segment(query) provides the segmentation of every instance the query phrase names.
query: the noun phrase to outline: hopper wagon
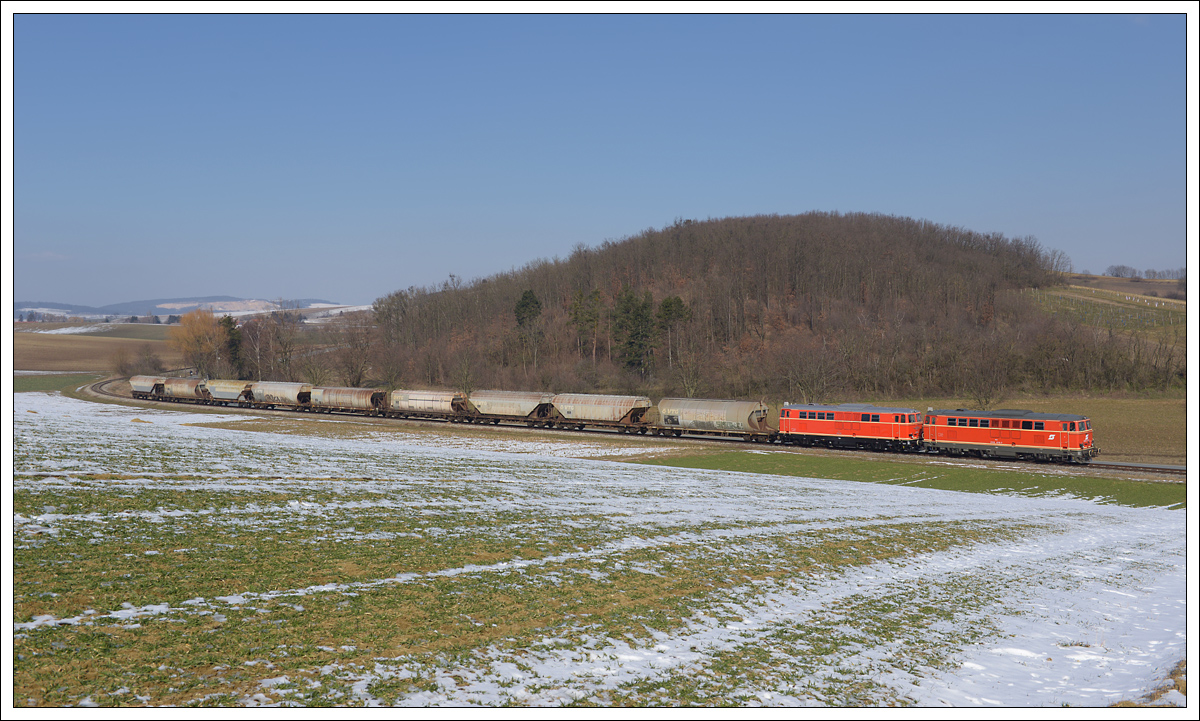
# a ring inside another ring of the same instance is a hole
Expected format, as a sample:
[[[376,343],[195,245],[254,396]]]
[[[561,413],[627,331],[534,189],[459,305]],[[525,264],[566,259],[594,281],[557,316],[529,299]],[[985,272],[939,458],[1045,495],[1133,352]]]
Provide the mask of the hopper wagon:
[[[501,422],[525,422],[529,427],[544,426],[550,427],[560,417],[553,407],[553,394],[537,392],[485,390],[471,393],[466,405],[469,414],[467,421],[497,424]]]
[[[133,397],[141,399],[150,399],[159,398],[163,395],[166,378],[161,376],[152,376],[139,375],[131,377],[129,381]]]
[[[313,386],[311,384],[284,382],[256,382],[251,385],[254,406],[270,409],[279,406],[290,409],[303,410],[309,410]]]
[[[773,442],[778,436],[777,430],[771,426],[771,414],[767,405],[760,402],[727,400],[680,398],[663,398],[658,404],[658,422],[653,429],[656,435],[672,434],[677,437],[687,434],[734,436],[757,442]]]
[[[178,402],[207,402],[212,399],[205,386],[205,381],[201,379],[181,378],[166,378],[163,383],[163,390],[162,397],[167,400]]]
[[[310,409],[316,412],[330,413],[335,412],[370,414],[384,414],[387,394],[382,390],[345,387],[313,387],[310,394]]]
[[[603,395],[593,394],[558,394],[553,397],[553,405],[561,419],[557,423],[563,427],[573,427],[581,430],[586,427],[612,428],[624,433],[635,432],[645,434],[649,427],[647,415],[653,405],[648,397],[642,396]]]
[[[240,407],[250,407],[253,403],[254,399],[251,382],[239,380],[216,380],[205,380],[205,387],[209,394],[213,403],[227,406],[231,404],[236,404]]]
[[[468,416],[466,395],[455,391],[415,390],[394,390],[389,393],[385,414],[390,417],[440,419],[455,422]]]

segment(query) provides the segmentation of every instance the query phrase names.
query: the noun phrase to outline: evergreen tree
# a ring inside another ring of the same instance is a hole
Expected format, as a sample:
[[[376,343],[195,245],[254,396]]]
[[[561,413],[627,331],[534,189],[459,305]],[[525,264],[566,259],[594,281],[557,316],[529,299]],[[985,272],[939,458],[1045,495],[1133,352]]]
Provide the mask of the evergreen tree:
[[[619,357],[625,367],[638,373],[644,378],[649,373],[654,336],[654,320],[653,311],[654,305],[651,294],[648,290],[642,299],[627,285],[617,298],[614,314],[614,329],[619,346]]]
[[[531,289],[526,289],[517,303],[514,310],[518,326],[518,333],[522,347],[522,364],[524,369],[527,360],[531,358],[536,373],[537,367],[537,355],[541,333],[541,328],[538,320],[542,312],[542,306],[540,301]]]
[[[517,323],[519,327],[524,328],[532,324],[541,315],[542,309],[541,303],[533,291],[526,289],[515,306],[515,314]]]
[[[223,354],[230,367],[241,376],[241,332],[233,318],[226,314],[219,320],[219,324],[224,334],[224,344]]]
[[[679,324],[688,322],[691,318],[691,311],[679,296],[671,296],[664,299],[660,305],[657,316],[659,328],[667,333],[668,338],[668,362],[669,368],[673,368],[673,331]]]
[[[586,295],[581,288],[576,293],[571,306],[571,323],[576,327],[578,346],[581,353],[584,341],[590,338],[592,349],[592,366],[596,365],[596,353],[601,315],[600,311],[602,306],[600,291],[596,288]]]

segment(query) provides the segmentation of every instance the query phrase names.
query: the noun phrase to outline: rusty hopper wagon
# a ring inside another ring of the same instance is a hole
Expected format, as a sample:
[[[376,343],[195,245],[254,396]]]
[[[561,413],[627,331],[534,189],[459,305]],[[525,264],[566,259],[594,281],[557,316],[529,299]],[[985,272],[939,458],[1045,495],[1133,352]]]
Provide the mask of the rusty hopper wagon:
[[[768,406],[762,402],[703,399],[664,398],[658,403],[659,423],[654,429],[656,435],[694,433],[709,435],[739,436],[747,440],[771,442],[778,433],[770,424],[770,412]]]
[[[652,405],[648,397],[586,394],[558,394],[553,397],[553,406],[563,420],[560,425],[582,429],[586,426],[615,428],[624,433],[636,432],[645,434],[648,428],[646,416]]]
[[[281,382],[257,382],[252,384],[253,401],[256,407],[272,408],[278,405],[293,408],[305,409],[309,408],[311,394],[313,386],[309,384]]]
[[[554,410],[552,394],[536,392],[508,391],[477,391],[470,394],[468,408],[478,414],[468,419],[473,422],[494,423],[524,421],[531,427],[542,425],[551,426],[558,415]]]
[[[313,411],[319,411],[329,413],[336,411],[340,412],[363,413],[375,414],[384,412],[387,393],[383,391],[371,389],[340,387],[313,387],[310,396],[310,406]]]
[[[165,378],[163,385],[163,397],[169,400],[178,401],[207,402],[211,397],[205,387],[205,382],[200,379],[174,378]]]
[[[166,378],[159,376],[148,376],[138,375],[130,378],[130,384],[133,397],[143,399],[151,399],[163,396],[163,388]]]
[[[254,401],[251,381],[235,380],[206,380],[205,387],[211,397],[213,403],[227,406],[231,403],[235,403],[240,407],[249,407]]]
[[[449,391],[403,390],[395,390],[389,394],[386,412],[388,416],[405,418],[409,417],[446,419],[456,422],[466,415],[466,396],[461,393]]]

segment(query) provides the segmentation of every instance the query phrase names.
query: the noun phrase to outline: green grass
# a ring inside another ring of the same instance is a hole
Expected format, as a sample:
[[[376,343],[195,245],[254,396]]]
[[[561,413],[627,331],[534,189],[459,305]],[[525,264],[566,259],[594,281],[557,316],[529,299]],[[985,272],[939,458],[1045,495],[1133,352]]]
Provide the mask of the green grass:
[[[593,559],[586,552],[612,538],[601,518],[562,516],[550,525],[536,512],[405,514],[388,508],[331,510],[306,518],[276,518],[270,507],[284,499],[268,492],[212,493],[145,488],[132,495],[62,490],[47,495],[35,485],[15,492],[14,511],[31,517],[53,503],[56,513],[111,513],[117,509],[207,510],[255,507],[256,529],[240,531],[218,521],[228,513],[199,513],[165,523],[126,520],[115,535],[83,516],[57,522],[58,537],[34,537],[15,548],[13,612],[19,623],[44,613],[67,618],[90,608],[108,612],[122,606],[167,603],[178,610],[187,598],[273,591],[328,583],[369,584],[344,590],[216,605],[220,615],[142,616],[135,625],[114,622],[43,629],[14,638],[14,694],[43,706],[73,703],[86,696],[107,706],[137,703],[132,696],[114,693],[124,686],[158,704],[227,705],[257,690],[257,679],[287,675],[299,690],[318,678],[322,685],[304,704],[345,703],[350,688],[316,671],[331,663],[370,670],[378,658],[401,659],[421,673],[408,679],[379,679],[377,692],[387,700],[418,689],[433,690],[436,671],[471,661],[472,655],[490,646],[513,650],[513,659],[551,638],[565,647],[584,647],[594,632],[652,646],[656,633],[680,632],[698,612],[738,621],[720,602],[735,588],[824,574],[1038,532],[1018,523],[885,521],[857,528],[814,528],[803,534],[756,535],[743,554],[714,542],[635,547]],[[911,636],[924,664],[942,653],[922,629],[941,609],[902,618],[895,603],[883,610],[864,597],[827,611],[828,622],[769,639],[769,647],[717,655],[713,680],[695,689],[687,674],[670,680],[672,694],[701,703],[737,704],[741,675],[768,676],[781,648],[812,648],[802,665],[791,668],[785,678],[795,681],[847,648],[844,614],[869,614],[873,632]],[[431,574],[403,582],[375,585],[379,578],[520,559],[543,559],[543,564],[523,572]],[[867,703],[885,691],[835,679],[820,682],[833,703]],[[592,704],[654,704],[651,685],[640,684],[591,700]],[[348,480],[340,500],[372,501]],[[363,535],[381,531],[413,535],[372,542]],[[336,531],[353,524],[354,540],[342,543]],[[430,523],[454,533],[429,536]],[[655,535],[700,528],[655,528]],[[269,671],[253,666],[260,661],[272,664]]]
[[[104,376],[100,374],[52,374],[50,375],[15,375],[13,382],[13,391],[18,393],[25,392],[49,392],[54,391],[73,392],[77,387],[94,382]]]
[[[912,460],[879,460],[780,452],[763,454],[744,451],[725,451],[680,455],[632,461],[652,465],[832,479],[970,492],[1040,496],[1065,495],[1107,503],[1138,507],[1186,508],[1187,484],[1180,482],[1139,481],[1078,475],[1062,475],[1052,466],[1021,464],[1021,470],[999,470],[938,463],[932,459]]]

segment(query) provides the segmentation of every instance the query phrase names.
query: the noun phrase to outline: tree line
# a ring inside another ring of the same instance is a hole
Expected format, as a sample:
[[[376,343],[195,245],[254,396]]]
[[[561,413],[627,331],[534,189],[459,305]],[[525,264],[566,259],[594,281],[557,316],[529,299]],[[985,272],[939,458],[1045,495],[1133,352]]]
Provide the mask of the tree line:
[[[1111,277],[1137,279],[1144,278],[1150,280],[1161,279],[1172,280],[1179,280],[1182,287],[1186,281],[1186,268],[1162,270],[1148,269],[1143,272],[1130,266],[1124,265],[1110,265],[1103,274]]]

